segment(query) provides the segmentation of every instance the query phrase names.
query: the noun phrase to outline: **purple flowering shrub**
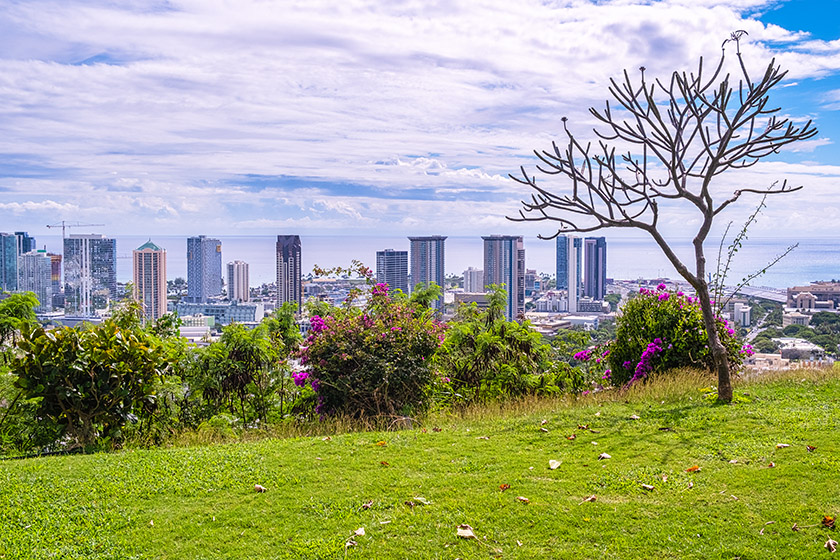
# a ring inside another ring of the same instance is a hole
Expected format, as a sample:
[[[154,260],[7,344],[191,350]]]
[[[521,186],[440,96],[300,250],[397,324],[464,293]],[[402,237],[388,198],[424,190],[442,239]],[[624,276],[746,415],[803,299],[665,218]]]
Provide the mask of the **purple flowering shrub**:
[[[654,290],[641,288],[639,295],[626,303],[616,322],[616,338],[610,345],[606,362],[612,384],[621,385],[676,368],[685,367],[710,368],[712,360],[700,307],[696,299],[679,292],[668,291],[663,283]],[[736,371],[742,364],[744,357],[752,353],[752,349],[747,345],[742,346],[732,325],[721,317],[717,319],[718,336],[726,348],[731,368]]]
[[[386,284],[371,285],[367,304],[361,310],[347,307],[331,308],[327,316],[310,316],[311,332],[302,345],[298,356],[306,369],[293,375],[294,382],[300,387],[309,384],[316,394],[317,402],[316,412],[323,415],[344,414],[355,416],[411,413],[428,406],[428,392],[434,376],[430,360],[444,339],[445,325],[435,319],[432,311],[404,297],[390,297]]]

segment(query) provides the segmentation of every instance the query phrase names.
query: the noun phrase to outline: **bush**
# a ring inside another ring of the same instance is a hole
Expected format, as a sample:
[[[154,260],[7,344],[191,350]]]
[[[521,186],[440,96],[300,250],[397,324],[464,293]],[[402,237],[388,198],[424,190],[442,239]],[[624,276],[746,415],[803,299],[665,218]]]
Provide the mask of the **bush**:
[[[376,284],[370,288],[368,301],[361,310],[351,307],[331,308],[326,316],[311,315],[311,333],[301,346],[300,359],[307,369],[294,374],[295,383],[301,386],[309,384],[317,395],[317,412],[321,414],[345,414],[354,417],[387,414],[410,414],[428,407],[428,390],[433,378],[431,359],[443,339],[445,326],[436,320],[431,309],[402,295],[389,296],[387,284]]]
[[[614,384],[623,384],[681,367],[698,367],[712,369],[712,358],[700,308],[695,298],[689,297],[680,292],[667,291],[664,284],[660,284],[656,290],[641,289],[638,296],[627,302],[617,320],[616,340],[589,357],[609,365],[607,373]],[[734,370],[741,366],[744,356],[753,352],[749,344],[742,347],[732,326],[721,318],[717,319],[718,336],[727,350],[730,367]]]

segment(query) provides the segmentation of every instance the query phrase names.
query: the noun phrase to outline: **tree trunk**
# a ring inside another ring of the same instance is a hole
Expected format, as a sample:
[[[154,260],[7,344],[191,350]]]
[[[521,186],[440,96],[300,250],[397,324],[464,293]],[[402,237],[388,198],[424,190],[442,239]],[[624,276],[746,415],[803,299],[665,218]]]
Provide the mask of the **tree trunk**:
[[[709,348],[712,358],[711,371],[717,373],[718,379],[718,400],[727,403],[731,402],[733,396],[731,382],[731,378],[727,352],[718,335],[715,317],[711,302],[707,283],[701,279],[697,293],[703,316],[705,328],[707,333]]]

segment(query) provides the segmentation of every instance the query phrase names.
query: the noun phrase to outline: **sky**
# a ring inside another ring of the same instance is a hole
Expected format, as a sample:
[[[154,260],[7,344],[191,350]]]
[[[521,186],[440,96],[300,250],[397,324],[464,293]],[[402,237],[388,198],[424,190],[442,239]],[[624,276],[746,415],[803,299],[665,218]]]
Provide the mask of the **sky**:
[[[590,139],[595,123],[587,108],[605,106],[610,78],[645,67],[647,76],[667,80],[673,70],[693,71],[701,58],[714,62],[731,31],[747,30],[740,47],[754,76],[774,59],[789,71],[771,100],[797,125],[813,119],[819,135],[749,169],[718,176],[719,193],[743,186],[762,188],[780,179],[804,188],[797,193],[773,196],[751,234],[764,237],[807,238],[836,236],[840,205],[840,3],[835,0],[508,0],[303,1],[227,0],[0,0],[0,231],[24,230],[35,236],[57,233],[45,227],[63,221],[104,225],[74,229],[116,235],[421,235],[554,234],[557,223],[511,223],[529,190],[507,178],[522,166],[533,172],[533,151],[563,140],[562,116],[578,138]],[[664,207],[661,225],[668,235],[688,237],[699,222],[695,210],[678,204]],[[729,220],[739,224],[756,206],[758,199],[747,197],[718,218],[717,234]],[[541,184],[562,193],[570,188],[560,178],[545,177]]]

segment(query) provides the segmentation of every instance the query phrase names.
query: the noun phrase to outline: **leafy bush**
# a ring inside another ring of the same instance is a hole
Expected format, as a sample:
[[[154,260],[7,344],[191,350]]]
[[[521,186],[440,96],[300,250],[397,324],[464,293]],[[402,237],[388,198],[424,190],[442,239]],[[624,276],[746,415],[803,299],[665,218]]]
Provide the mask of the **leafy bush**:
[[[480,312],[475,304],[462,306],[449,326],[444,343],[435,359],[440,374],[456,401],[465,402],[571,390],[577,388],[580,371],[560,361],[552,361],[552,349],[527,321],[520,323],[506,320],[503,315],[506,299],[505,290],[493,286],[488,295],[489,307]]]
[[[428,405],[427,393],[433,378],[431,359],[443,339],[445,326],[434,318],[433,310],[400,294],[389,296],[387,284],[377,284],[370,287],[367,302],[361,310],[348,304],[340,308],[331,308],[326,316],[312,315],[310,334],[301,347],[300,358],[306,369],[293,375],[297,385],[309,384],[317,396],[317,412],[321,414],[344,414],[355,417],[368,415],[407,414],[421,410]]]
[[[582,356],[610,366],[607,372],[614,384],[623,384],[680,367],[695,367],[710,368],[712,358],[700,308],[695,299],[680,292],[667,291],[664,284],[660,284],[656,290],[641,289],[638,296],[627,302],[617,320],[616,338],[614,342],[589,356]],[[734,370],[741,366],[744,356],[752,353],[752,348],[747,345],[742,348],[734,330],[725,319],[718,318],[716,323],[720,339],[727,351],[730,367]]]

